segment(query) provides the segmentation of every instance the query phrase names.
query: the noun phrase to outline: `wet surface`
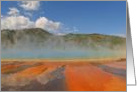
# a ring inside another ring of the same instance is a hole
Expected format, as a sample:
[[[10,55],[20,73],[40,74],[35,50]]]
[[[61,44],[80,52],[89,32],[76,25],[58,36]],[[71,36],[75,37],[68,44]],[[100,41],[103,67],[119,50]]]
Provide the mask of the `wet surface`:
[[[123,62],[115,62],[111,63],[97,64],[89,62],[65,62],[67,63],[61,62],[21,62],[23,63],[10,62],[2,64],[1,85],[2,91],[125,91],[126,89],[126,69],[124,68],[126,64],[122,61]],[[114,66],[118,65],[118,67]],[[23,68],[23,69],[20,68],[24,67]],[[20,66],[18,67],[15,66]]]
[[[126,70],[124,69],[120,69],[112,67],[111,67],[104,65],[100,65],[97,67],[99,67],[105,71],[112,74],[120,76],[124,78],[126,78]]]

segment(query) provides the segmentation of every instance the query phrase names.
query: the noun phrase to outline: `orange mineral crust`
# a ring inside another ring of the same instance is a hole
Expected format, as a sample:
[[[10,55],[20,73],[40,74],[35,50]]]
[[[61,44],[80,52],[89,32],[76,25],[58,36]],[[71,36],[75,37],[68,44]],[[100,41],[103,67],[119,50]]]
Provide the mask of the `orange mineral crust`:
[[[126,89],[126,80],[114,75],[103,71],[97,67],[92,65],[87,65],[79,67],[75,66],[69,66],[69,64],[66,68],[65,74],[66,78],[66,81],[68,85],[68,89],[71,91],[92,91],[90,90],[95,91],[125,91]]]
[[[5,62],[7,61],[2,61],[1,70],[1,76],[2,74],[1,80],[2,90],[5,91],[11,91],[9,90],[16,91],[126,91],[126,61],[115,61],[111,62],[111,61],[103,63],[96,63],[91,61],[85,62],[75,62],[75,60],[70,62],[48,62],[47,60],[37,61],[32,61],[27,60],[29,61],[22,61],[20,62],[16,61],[11,61]]]

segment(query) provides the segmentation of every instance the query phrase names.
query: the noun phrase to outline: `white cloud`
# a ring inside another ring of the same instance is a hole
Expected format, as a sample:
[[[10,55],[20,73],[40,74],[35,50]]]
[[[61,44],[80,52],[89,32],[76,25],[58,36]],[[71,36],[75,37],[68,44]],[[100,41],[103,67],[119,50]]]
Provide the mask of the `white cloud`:
[[[35,25],[37,28],[40,28],[51,31],[58,30],[60,27],[61,23],[59,22],[54,22],[51,20],[49,20],[45,17],[41,17],[37,19]]]
[[[20,12],[17,8],[13,7],[14,8],[9,8],[9,12],[7,12],[7,15],[1,16],[1,30],[6,29],[11,29],[9,30],[15,29],[13,30],[28,28],[41,28],[48,31],[57,33],[60,31],[57,32],[57,30],[59,30],[61,26],[61,23],[60,22],[56,22],[48,19],[49,18],[44,17],[40,17],[37,19],[35,20],[37,21],[33,21],[29,18],[33,17],[31,11],[32,10],[37,10],[40,6],[40,2],[38,1],[21,1],[20,6],[21,7],[25,10],[29,10],[27,11],[22,11],[20,14]]]
[[[1,21],[1,29],[19,29],[30,28],[34,27],[34,22],[30,21],[30,19],[24,16],[20,16],[22,15],[18,16],[14,17],[16,16],[7,16],[2,18]]]
[[[26,10],[38,10],[38,9],[40,6],[40,2],[38,1],[21,1],[20,7],[21,7]]]
[[[19,10],[18,9],[13,7],[14,8],[9,8],[10,12],[9,10],[8,15],[13,15],[14,16],[19,15]]]
[[[58,22],[54,22],[50,20],[45,17],[41,17],[39,18],[35,21],[32,21],[28,18],[30,17],[26,17],[22,15],[17,15],[19,16],[10,16],[2,17],[1,20],[1,29],[16,29],[14,30],[18,29],[31,28],[41,28],[48,31],[54,31],[59,29],[60,28],[60,24],[62,23]]]
[[[47,22],[48,24],[48,19],[44,17],[40,17],[40,18],[36,20],[35,26],[38,28],[42,28],[45,29]]]

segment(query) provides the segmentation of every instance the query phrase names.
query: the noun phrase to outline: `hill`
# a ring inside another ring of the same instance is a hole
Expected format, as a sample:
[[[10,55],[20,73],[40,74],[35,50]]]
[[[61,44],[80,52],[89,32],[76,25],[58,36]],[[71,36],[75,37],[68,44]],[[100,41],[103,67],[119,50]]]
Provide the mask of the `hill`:
[[[38,28],[31,28],[31,29],[13,30],[1,30],[1,36],[2,48],[8,48],[19,47],[23,48],[21,47],[27,48],[37,47],[41,46],[39,47],[61,48],[65,48],[78,47],[82,48],[83,47],[90,48],[94,48],[103,47],[111,49],[120,48],[126,48],[126,38],[116,36],[100,34],[71,34],[73,33],[67,34],[62,36],[54,35],[45,30]]]

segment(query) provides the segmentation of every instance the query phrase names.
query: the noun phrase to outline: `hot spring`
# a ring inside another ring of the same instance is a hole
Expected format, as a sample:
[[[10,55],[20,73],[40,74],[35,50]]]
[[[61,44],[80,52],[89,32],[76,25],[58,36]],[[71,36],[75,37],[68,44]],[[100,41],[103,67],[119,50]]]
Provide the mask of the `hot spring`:
[[[124,51],[114,50],[100,50],[84,49],[72,49],[74,50],[70,49],[65,50],[59,49],[55,49],[57,50],[53,49],[52,50],[50,49],[39,49],[27,50],[15,49],[11,49],[3,50],[2,48],[1,58],[4,59],[79,59],[94,58],[113,58],[122,57],[122,56],[127,54],[122,52]]]

